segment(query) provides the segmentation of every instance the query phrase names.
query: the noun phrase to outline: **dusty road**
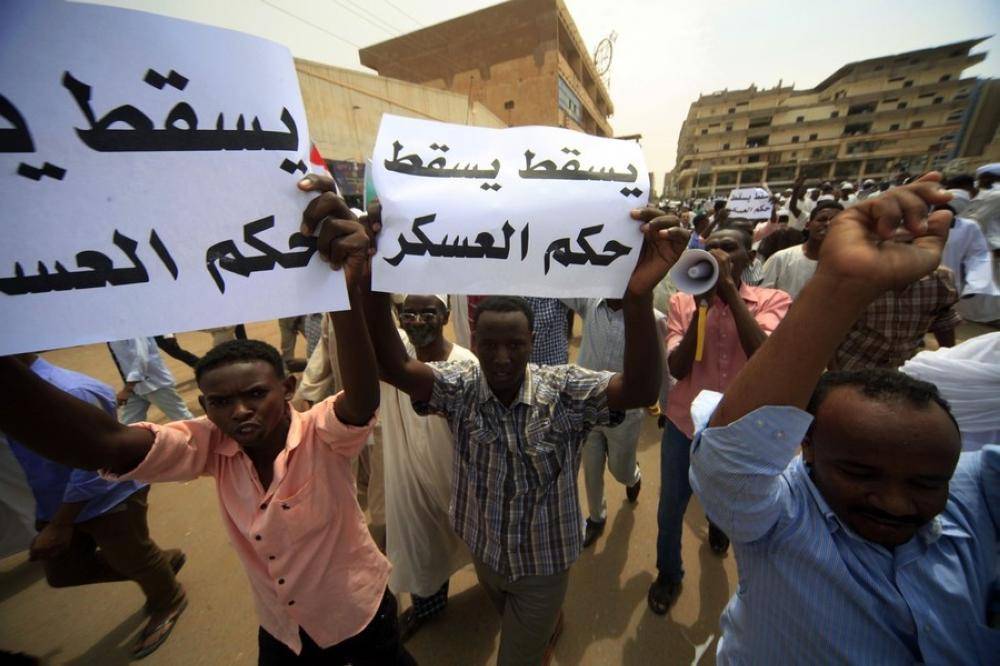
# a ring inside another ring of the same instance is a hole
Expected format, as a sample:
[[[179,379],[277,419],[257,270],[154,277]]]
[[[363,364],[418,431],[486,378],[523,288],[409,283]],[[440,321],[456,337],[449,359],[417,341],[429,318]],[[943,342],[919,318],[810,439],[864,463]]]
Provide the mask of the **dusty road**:
[[[650,416],[643,429],[639,450],[644,486],[637,505],[626,504],[623,487],[607,475],[608,525],[602,538],[573,565],[565,607],[565,629],[556,651],[557,665],[714,664],[719,615],[737,583],[733,555],[720,559],[708,550],[705,517],[694,498],[686,516],[683,553],[687,575],[682,595],[670,614],[660,618],[647,610],[646,591],[655,574],[656,500],[659,487],[659,430]],[[191,602],[166,644],[143,662],[150,666],[179,664],[246,665],[256,664],[256,629],[252,600],[243,570],[223,532],[212,480],[154,486],[150,499],[150,528],[155,539],[163,548],[182,547],[189,559],[180,576]],[[39,568],[23,554],[0,561],[0,649],[28,652],[45,658],[47,663],[113,666],[129,662],[129,648],[144,623],[143,597],[135,584],[121,583],[66,589],[49,589]],[[477,583],[470,566],[452,579],[450,607],[407,644],[422,665],[478,666],[495,662],[499,620]],[[48,352],[45,357],[60,365],[89,374],[118,388],[120,381],[104,344]],[[200,414],[191,369],[165,356],[191,411]],[[205,333],[180,334],[181,345],[199,355],[209,349],[210,337]],[[275,321],[248,325],[248,335],[277,344],[278,330]],[[985,332],[985,328],[963,326],[960,339]],[[154,407],[151,418],[163,419]]]

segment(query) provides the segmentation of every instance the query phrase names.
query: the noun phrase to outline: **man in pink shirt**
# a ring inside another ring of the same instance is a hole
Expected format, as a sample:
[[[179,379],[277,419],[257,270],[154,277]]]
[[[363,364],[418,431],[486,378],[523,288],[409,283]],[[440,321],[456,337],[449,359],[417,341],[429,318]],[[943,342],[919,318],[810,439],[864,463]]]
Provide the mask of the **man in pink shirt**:
[[[345,267],[352,310],[332,313],[344,390],[301,414],[289,407],[296,379],[286,375],[279,352],[263,342],[238,340],[215,346],[195,367],[206,417],[159,426],[148,422],[126,427],[100,410],[48,385],[11,357],[0,359],[0,429],[45,457],[80,469],[101,469],[107,478],[148,481],[187,481],[202,476],[215,477],[224,524],[250,580],[259,619],[259,664],[309,663],[371,665],[415,663],[399,642],[396,602],[386,588],[390,566],[372,540],[356,500],[350,462],[365,443],[374,422],[379,400],[378,374],[358,295],[369,252],[368,237],[343,200],[328,192],[313,200],[305,211],[303,222],[314,227],[322,221],[328,243],[319,250],[335,268]],[[317,180],[308,179],[299,184],[303,190],[320,189]],[[177,618],[175,614],[163,630],[169,631]]]
[[[691,493],[688,477],[690,450],[693,428],[690,412],[692,402],[701,390],[724,391],[748,359],[783,318],[792,301],[784,291],[750,286],[741,282],[741,275],[750,262],[751,237],[743,231],[728,229],[711,233],[705,245],[719,263],[719,278],[712,290],[696,296],[678,292],[670,300],[667,337],[668,371],[676,381],[668,394],[665,426],[661,444],[661,488],[658,511],[657,562],[658,575],[648,592],[648,605],[657,615],[666,613],[679,596],[684,573],[681,558],[681,538],[684,515]],[[695,361],[699,308],[701,302],[708,304],[703,355],[700,361]],[[722,555],[728,549],[728,537],[710,523],[709,537],[712,550]]]

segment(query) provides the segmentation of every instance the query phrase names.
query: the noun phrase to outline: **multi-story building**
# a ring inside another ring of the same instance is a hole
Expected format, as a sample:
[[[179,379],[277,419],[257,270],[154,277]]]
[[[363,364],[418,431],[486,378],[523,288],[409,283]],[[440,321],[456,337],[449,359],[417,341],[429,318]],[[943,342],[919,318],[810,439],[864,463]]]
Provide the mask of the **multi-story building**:
[[[561,126],[601,136],[613,136],[608,118],[614,113],[611,100],[568,10],[561,0],[512,0],[361,49],[360,58],[362,64],[375,70],[381,75],[456,92],[482,104],[510,126],[525,125]]]
[[[899,171],[917,172],[942,166],[958,155],[963,142],[962,132],[974,109],[973,98],[982,82],[973,77],[961,78],[964,70],[983,60],[986,54],[969,52],[984,39],[976,39],[847,64],[809,91],[779,84],[771,89],[759,89],[753,85],[746,89],[701,95],[691,106],[680,133],[672,190],[674,195],[699,197],[725,193],[736,187],[766,183],[773,188],[789,186],[799,174],[807,178],[856,181],[866,177],[880,179]]]

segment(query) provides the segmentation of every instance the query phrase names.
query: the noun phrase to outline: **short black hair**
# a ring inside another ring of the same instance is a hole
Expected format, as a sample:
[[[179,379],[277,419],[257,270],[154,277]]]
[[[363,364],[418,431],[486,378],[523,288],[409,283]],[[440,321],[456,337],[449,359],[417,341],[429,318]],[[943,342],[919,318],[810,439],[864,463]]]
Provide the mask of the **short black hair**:
[[[497,312],[521,312],[526,316],[528,323],[529,331],[533,331],[534,319],[534,313],[529,303],[523,298],[516,296],[503,296],[495,295],[493,296],[488,296],[477,304],[473,317],[473,327],[477,327],[480,316],[484,312],[490,311]]]
[[[942,186],[946,189],[962,189],[972,191],[975,187],[975,179],[973,175],[969,173],[963,173],[961,174],[957,174],[942,181]]]
[[[834,209],[842,211],[844,210],[844,206],[837,201],[829,200],[825,200],[817,203],[810,213],[809,218],[810,221],[814,219],[817,214],[822,210],[827,209]]]
[[[718,199],[713,204],[713,210],[717,212],[725,208],[727,204],[727,200]]]
[[[800,230],[789,227],[784,227],[774,231],[762,239],[757,248],[757,255],[761,257],[763,261],[779,251],[793,246],[802,244],[805,239],[804,233]]]
[[[941,395],[934,384],[914,378],[897,370],[878,368],[828,372],[822,375],[808,403],[807,412],[816,417],[819,408],[833,389],[844,386],[854,387],[865,396],[881,403],[902,402],[919,409],[927,407],[933,402],[942,408],[960,434],[961,430],[951,411],[949,404]]]
[[[214,347],[201,358],[195,367],[195,378],[198,383],[205,373],[215,368],[234,363],[258,361],[262,361],[271,365],[279,379],[283,379],[285,375],[284,363],[278,351],[271,345],[259,340],[243,340],[237,339],[224,342]]]

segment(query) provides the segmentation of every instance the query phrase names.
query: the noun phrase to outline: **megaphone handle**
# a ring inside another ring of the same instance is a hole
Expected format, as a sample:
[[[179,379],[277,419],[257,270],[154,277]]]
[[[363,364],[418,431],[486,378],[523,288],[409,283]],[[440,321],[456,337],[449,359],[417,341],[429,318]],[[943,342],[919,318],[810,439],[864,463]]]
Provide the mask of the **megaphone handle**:
[[[698,315],[697,332],[695,356],[695,361],[699,362],[703,359],[704,346],[707,322],[707,312],[708,308],[706,302],[701,302],[698,307]]]

